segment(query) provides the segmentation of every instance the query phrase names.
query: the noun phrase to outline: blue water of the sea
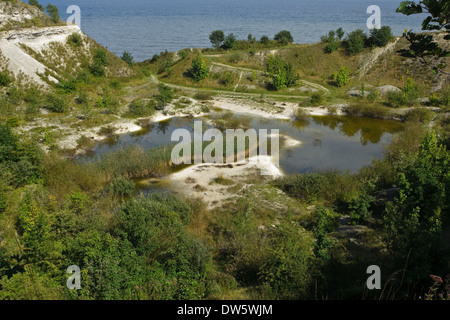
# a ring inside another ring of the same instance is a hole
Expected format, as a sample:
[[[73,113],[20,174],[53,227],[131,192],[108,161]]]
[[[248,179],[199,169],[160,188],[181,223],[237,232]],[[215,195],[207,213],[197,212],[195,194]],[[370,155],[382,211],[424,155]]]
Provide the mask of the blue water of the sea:
[[[401,35],[404,29],[419,31],[424,16],[407,16],[394,12],[401,0],[94,0],[40,0],[43,5],[50,3],[58,5],[63,20],[70,16],[66,12],[69,5],[78,5],[81,10],[81,27],[84,32],[114,53],[120,55],[126,50],[132,54],[136,61],[143,61],[165,50],[174,51],[192,47],[210,48],[209,35],[213,30],[220,29],[227,33],[233,33],[240,39],[247,39],[248,33],[259,39],[264,35],[272,37],[281,30],[290,30],[296,43],[312,43],[320,41],[320,36],[341,27],[348,32],[358,29],[368,30],[365,22],[372,15],[367,13],[367,8],[371,5],[378,5],[381,10],[381,25],[390,25],[395,35]]]

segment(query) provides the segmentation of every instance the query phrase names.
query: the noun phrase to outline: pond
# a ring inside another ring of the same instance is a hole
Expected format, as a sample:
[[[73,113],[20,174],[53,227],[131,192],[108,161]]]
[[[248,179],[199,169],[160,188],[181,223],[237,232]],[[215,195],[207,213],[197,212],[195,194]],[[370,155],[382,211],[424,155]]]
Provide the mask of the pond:
[[[301,142],[300,144],[290,147],[281,147],[280,154],[280,167],[284,173],[289,174],[312,172],[335,169],[343,171],[355,172],[369,164],[375,159],[383,158],[384,149],[390,142],[394,134],[403,130],[403,124],[397,121],[344,116],[314,116],[302,121],[296,121],[234,115],[236,119],[240,117],[250,128],[258,129],[279,129],[280,134]],[[166,121],[152,124],[138,132],[121,135],[113,139],[106,140],[98,143],[94,149],[82,158],[88,159],[132,145],[139,145],[145,149],[167,145],[170,146],[175,144],[171,139],[173,131],[180,128],[193,132],[194,122],[202,119],[173,118]],[[211,118],[220,119],[221,113],[212,116],[208,119],[203,119],[203,129],[212,128]]]

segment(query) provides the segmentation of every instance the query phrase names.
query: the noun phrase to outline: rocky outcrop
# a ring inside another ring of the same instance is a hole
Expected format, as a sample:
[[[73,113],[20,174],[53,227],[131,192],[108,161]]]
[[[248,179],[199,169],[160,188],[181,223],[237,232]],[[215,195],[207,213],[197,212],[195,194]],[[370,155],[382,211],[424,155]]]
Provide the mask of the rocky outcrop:
[[[380,96],[384,96],[391,92],[401,92],[401,89],[397,87],[390,85],[386,85],[378,87],[375,87],[367,85],[364,94],[366,97],[370,92],[375,90],[378,91]],[[362,90],[359,90],[355,88],[353,88],[346,92],[350,96],[357,97],[361,97],[363,94]]]
[[[22,27],[29,27],[28,23],[34,24],[38,23],[42,26],[52,25],[53,24],[47,15],[35,6],[32,6],[22,2],[12,2],[0,1],[0,31],[3,30],[14,29]]]
[[[52,70],[41,61],[37,59],[38,54],[44,56],[44,52],[48,52],[54,44],[61,44],[65,45],[68,37],[74,33],[83,34],[77,25],[71,26],[63,26],[14,30],[5,31],[0,33],[0,54],[6,62],[2,67],[7,69],[17,77],[23,77],[38,84],[46,86],[50,82],[57,82],[56,78],[49,74],[57,74],[56,70]],[[33,56],[30,52],[36,53]]]

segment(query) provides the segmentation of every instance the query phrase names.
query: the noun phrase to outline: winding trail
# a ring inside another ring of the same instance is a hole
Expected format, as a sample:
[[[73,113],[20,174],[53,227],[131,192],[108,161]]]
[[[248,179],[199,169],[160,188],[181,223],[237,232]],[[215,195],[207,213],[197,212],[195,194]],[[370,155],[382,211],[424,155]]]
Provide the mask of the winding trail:
[[[211,62],[212,65],[218,66],[223,68],[230,69],[238,71],[251,73],[256,72],[260,73],[261,74],[265,74],[265,72],[261,70],[245,68],[241,67],[237,67],[224,64],[223,63]],[[328,89],[321,85],[302,79],[300,81],[304,84],[316,89],[329,93],[330,92]]]
[[[215,90],[198,88],[180,85],[173,84],[161,81],[156,76],[152,75],[150,82],[155,83],[161,83],[168,86],[172,88],[193,92],[205,92],[209,93],[218,94],[235,98],[244,98],[261,97],[261,93],[254,93],[238,92],[226,90]],[[309,99],[309,96],[288,95],[284,95],[268,94],[264,93],[264,97],[278,98],[282,98],[305,99]]]

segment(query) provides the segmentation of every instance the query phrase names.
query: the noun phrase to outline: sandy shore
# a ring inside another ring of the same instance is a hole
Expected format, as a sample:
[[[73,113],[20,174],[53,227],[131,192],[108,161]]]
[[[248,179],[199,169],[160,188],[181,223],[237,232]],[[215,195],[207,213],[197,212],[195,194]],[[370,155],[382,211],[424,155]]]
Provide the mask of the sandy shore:
[[[212,102],[215,108],[219,108],[224,110],[228,110],[236,113],[240,113],[263,117],[273,119],[281,119],[288,120],[293,119],[293,114],[299,103],[286,102],[284,103],[275,103],[270,108],[266,107],[262,107],[262,105],[252,101],[239,100],[221,97],[216,97]],[[345,115],[343,109],[347,106],[342,104],[340,105],[335,105],[328,107],[321,106],[315,107],[307,107],[301,108],[308,114],[312,116],[339,115]]]
[[[234,198],[244,189],[249,186],[246,182],[249,178],[258,176],[264,173],[263,177],[266,179],[273,179],[283,175],[282,171],[274,164],[272,163],[273,159],[269,156],[257,156],[244,161],[231,164],[196,164],[170,176],[170,182],[173,189],[177,192],[193,198],[200,198],[207,204],[210,209],[221,204],[222,201]],[[220,183],[219,177],[227,183]]]

